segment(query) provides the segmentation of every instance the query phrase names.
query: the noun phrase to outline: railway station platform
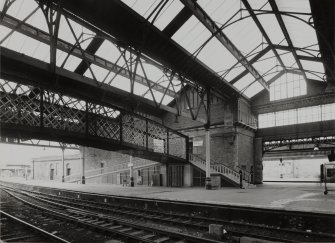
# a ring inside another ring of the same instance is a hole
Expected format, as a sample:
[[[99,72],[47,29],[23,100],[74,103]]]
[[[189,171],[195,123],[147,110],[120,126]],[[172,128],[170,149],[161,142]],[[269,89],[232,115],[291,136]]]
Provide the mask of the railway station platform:
[[[2,177],[1,181],[5,181],[25,184],[33,186],[56,188],[87,193],[93,193],[117,196],[154,199],[187,202],[204,203],[216,205],[239,206],[292,211],[297,211],[330,214],[335,214],[335,184],[328,184],[329,194],[324,196],[324,186],[319,183],[278,183],[270,182],[259,185],[255,188],[246,189],[232,188],[223,188],[216,190],[206,190],[202,188],[183,188],[161,187],[146,187],[142,186],[132,187],[126,187],[121,185],[103,184],[81,184],[65,183],[50,181],[40,181],[8,178],[4,179]]]

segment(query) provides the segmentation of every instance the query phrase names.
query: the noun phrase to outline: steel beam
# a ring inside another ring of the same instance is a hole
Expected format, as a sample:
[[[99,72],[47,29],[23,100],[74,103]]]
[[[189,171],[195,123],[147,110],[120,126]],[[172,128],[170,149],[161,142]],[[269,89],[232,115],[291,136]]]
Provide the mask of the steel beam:
[[[0,92],[0,125],[2,135],[20,138],[29,134],[30,138],[35,138],[44,139],[46,135],[52,140],[67,143],[69,139],[77,139],[81,137],[81,140],[74,143],[84,145],[89,141],[92,141],[91,147],[104,148],[94,142],[104,142],[109,145],[107,150],[121,150],[119,149],[145,151],[154,156],[158,153],[163,154],[169,159],[171,157],[177,157],[181,160],[186,160],[186,148],[187,136],[184,135],[146,117],[111,106],[106,106],[101,101],[94,102],[83,99],[78,99],[64,94],[64,92],[57,92],[46,90],[43,94],[45,98],[42,102],[43,110],[39,108],[40,100],[36,99],[36,96],[30,97],[31,91],[36,90],[36,86],[30,85],[21,87],[17,82],[17,85],[10,85],[10,82],[2,80],[0,86],[3,92]],[[147,147],[144,141],[148,140],[152,141],[157,138],[163,142],[163,151],[158,152],[154,150],[154,144],[151,142]],[[168,141],[172,144],[174,149],[166,151]],[[123,131],[124,136],[119,136],[119,131]],[[43,124],[39,122],[42,116]],[[50,71],[48,72],[52,75],[55,73]]]
[[[232,42],[222,31],[206,12],[201,8],[199,4],[191,0],[181,0],[182,3],[192,11],[194,15],[223,45],[251,74],[266,90],[269,90],[268,84],[266,82],[258,72],[252,65],[237,48]]]
[[[63,6],[63,12],[69,13],[82,19],[82,22],[90,23],[109,35],[114,37],[122,46],[131,47],[135,50],[152,59],[176,73],[180,73],[194,84],[202,85],[203,87],[210,86],[219,92],[221,96],[227,99],[233,99],[241,95],[237,89],[197,59],[192,57],[187,51],[170,38],[166,36],[157,28],[150,23],[144,18],[138,14],[121,1],[115,0],[100,0],[98,5],[93,1],[69,0],[62,2]],[[57,0],[49,0],[55,2]]]
[[[157,117],[162,118],[166,112],[186,117],[191,118],[190,114],[185,112],[180,113],[175,108],[163,105],[159,108],[155,107],[154,102],[145,98],[136,95],[132,95],[127,92],[105,84],[98,86],[94,80],[58,67],[56,69],[56,74],[54,75],[50,74],[49,64],[41,61],[21,54],[3,47],[1,47],[0,50],[1,65],[0,74],[1,78],[15,81],[19,83],[37,86],[49,90],[58,92],[81,99],[85,99],[102,103],[110,106],[110,105],[130,111],[140,112]],[[205,121],[201,119],[196,120],[205,124]]]
[[[96,37],[97,38],[93,38],[91,42],[89,44],[85,50],[85,53],[92,55],[94,55],[101,46],[104,40],[102,38]],[[83,75],[88,69],[88,67],[85,61],[83,60],[77,67],[74,72]],[[91,62],[88,63],[91,64]]]
[[[36,147],[51,148],[60,148],[60,147],[59,143],[53,142],[47,140],[31,139],[10,138],[8,137],[1,137],[0,139],[0,143],[5,144],[17,145],[30,146]],[[75,150],[79,150],[79,146],[78,146],[74,144],[68,144],[68,149]]]
[[[281,66],[285,69],[287,69],[286,68],[281,58],[276,49],[275,49],[271,40],[267,34],[265,30],[252,9],[248,1],[249,0],[242,0],[243,3],[247,9],[249,13],[252,18],[265,39],[270,46],[272,50],[277,58]]]
[[[187,7],[184,7],[175,17],[164,29],[162,32],[167,36],[170,37],[172,37],[180,28],[193,14]]]
[[[50,46],[50,37],[48,33],[41,30],[35,27],[25,23],[9,15],[5,15],[3,20],[0,24],[12,29],[14,29],[18,32]],[[127,69],[117,65],[107,60],[92,54],[89,52],[85,52],[85,55],[89,62],[112,72],[117,73],[122,76],[128,78],[130,77],[129,71]],[[73,56],[83,59],[81,51],[76,47],[73,49],[73,45],[63,40],[58,39],[56,48],[67,53],[71,52]],[[160,85],[153,81],[149,80],[150,85],[154,90],[164,94],[166,88],[164,86]],[[145,78],[141,76],[136,74],[134,78],[135,82],[139,83],[143,85],[147,86],[147,82]],[[174,97],[176,93],[171,90],[166,90],[168,96]],[[84,66],[87,67],[87,66],[84,61]]]
[[[329,104],[334,103],[334,94],[332,93],[325,93],[323,94],[301,98],[302,97],[297,97],[289,99],[279,100],[273,103],[264,104],[258,105],[252,105],[252,110],[256,115],[259,114],[267,113],[276,111],[280,111],[305,107],[308,107],[318,105]],[[321,85],[326,85],[325,82],[317,82]]]
[[[274,11],[276,18],[285,37],[289,47],[290,47],[290,51],[291,51],[295,59],[298,66],[301,71],[303,76],[304,76],[305,80],[307,80],[307,77],[305,73],[301,63],[297,55],[297,53],[292,42],[289,34],[287,30],[283,20],[276,3],[274,0],[269,0],[269,2],[273,11]]]
[[[51,139],[57,142],[62,142],[70,144],[77,144],[82,146],[86,146],[93,147],[110,151],[120,151],[120,149],[124,153],[134,150],[135,152],[134,156],[154,161],[166,163],[185,163],[188,161],[186,159],[182,159],[174,156],[168,156],[164,154],[143,150],[137,150],[137,146],[121,145],[109,139],[104,139],[93,137],[88,137],[83,134],[74,133],[60,130],[56,129],[35,127],[28,127],[23,125],[15,124],[8,124],[1,122],[0,124],[2,136],[11,137],[27,139],[39,139],[46,140]]]
[[[261,51],[250,60],[249,63],[252,64],[259,60],[260,58],[270,51],[271,47],[269,46],[266,47],[266,48]],[[246,70],[245,70],[229,82],[232,84],[236,83],[238,80],[242,78],[250,72]]]
[[[285,70],[281,70],[281,71],[269,80],[268,83],[270,85],[283,75],[285,74]]]
[[[311,61],[318,62],[322,62],[322,59],[318,57],[308,56],[297,55],[297,57],[301,60]]]

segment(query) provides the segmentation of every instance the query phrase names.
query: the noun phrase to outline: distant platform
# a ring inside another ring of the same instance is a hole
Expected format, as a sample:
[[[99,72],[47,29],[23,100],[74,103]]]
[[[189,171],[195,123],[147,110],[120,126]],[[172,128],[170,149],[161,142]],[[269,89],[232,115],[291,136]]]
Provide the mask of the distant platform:
[[[328,184],[329,194],[324,196],[324,186],[319,183],[281,183],[269,182],[259,185],[255,188],[246,189],[232,188],[222,188],[218,190],[206,190],[203,188],[183,188],[161,187],[146,187],[142,186],[130,187],[123,187],[122,185],[102,184],[81,184],[65,183],[49,181],[41,181],[7,178],[5,179],[1,178],[1,180],[11,182],[26,184],[36,186],[57,188],[90,193],[94,193],[119,196],[125,196],[143,198],[188,202],[205,203],[223,205],[240,206],[286,210],[291,211],[303,211],[319,213],[335,214],[335,184]]]

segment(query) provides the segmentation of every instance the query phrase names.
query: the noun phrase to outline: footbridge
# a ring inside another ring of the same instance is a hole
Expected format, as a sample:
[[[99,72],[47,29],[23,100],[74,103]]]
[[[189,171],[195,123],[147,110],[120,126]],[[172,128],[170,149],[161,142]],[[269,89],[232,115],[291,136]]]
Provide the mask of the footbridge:
[[[73,89],[81,89],[71,86],[76,80],[67,76],[69,91],[59,89],[62,81],[66,79],[64,75],[58,74],[58,80],[45,76],[39,76],[40,84],[34,77],[34,72],[42,72],[44,66],[35,61],[34,65],[30,66],[22,61],[23,57],[12,55],[12,60],[7,56],[12,52],[1,47],[2,65],[0,87],[0,116],[1,136],[32,139],[42,139],[93,147],[108,150],[122,150],[131,153],[135,156],[163,163],[188,163],[188,137],[157,122],[137,114],[103,102],[103,98],[91,99],[69,92]],[[14,77],[9,66],[18,68],[22,71]],[[20,65],[9,65],[14,61],[20,59]],[[29,71],[30,75],[25,75],[25,70]],[[46,65],[45,70],[49,70]]]

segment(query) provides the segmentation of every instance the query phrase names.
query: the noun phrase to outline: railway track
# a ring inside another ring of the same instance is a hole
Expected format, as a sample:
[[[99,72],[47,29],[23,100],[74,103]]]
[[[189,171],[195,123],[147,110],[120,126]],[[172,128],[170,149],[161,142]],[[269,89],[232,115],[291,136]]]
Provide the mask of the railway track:
[[[70,243],[70,242],[57,236],[42,229],[26,221],[20,219],[11,214],[7,213],[2,210],[0,210],[1,235],[0,238],[2,242],[51,242]]]
[[[99,232],[101,237],[105,237],[102,239],[92,239],[88,240],[81,235],[79,239],[72,237],[71,242],[107,242],[106,236],[115,239],[115,237],[122,242],[152,242],[156,243],[167,242],[174,242],[183,243],[190,242],[218,243],[219,241],[199,237],[158,228],[156,227],[150,227],[143,225],[131,223],[130,221],[123,220],[92,212],[53,202],[49,200],[34,197],[25,192],[20,192],[14,189],[7,188],[2,190],[15,199],[21,203],[20,211],[16,209],[20,207],[11,207],[11,210],[26,217],[32,214],[35,222],[46,226],[50,225],[46,222],[51,219],[53,225],[59,225],[66,223],[66,229],[73,227],[72,232],[78,231],[81,228],[86,228],[93,232]],[[63,229],[57,228],[56,232],[66,237],[67,233],[62,232]],[[31,214],[31,208],[35,209]],[[58,222],[55,224],[54,219]],[[25,206],[22,209],[22,204]]]
[[[130,228],[129,221],[146,224],[149,229],[151,225],[162,225],[162,228],[171,228],[171,225],[178,228],[181,228],[196,237],[201,237],[205,236],[208,229],[208,225],[212,223],[218,224],[222,224],[228,233],[225,236],[224,240],[232,242],[238,241],[238,237],[244,236],[273,241],[298,242],[329,242],[335,240],[335,235],[324,233],[309,232],[290,229],[281,229],[270,227],[263,225],[256,225],[240,222],[233,222],[226,220],[213,219],[197,216],[193,216],[171,213],[152,211],[145,209],[141,209],[118,205],[114,206],[109,203],[105,203],[89,201],[76,198],[52,195],[36,192],[20,191],[28,197],[39,200],[54,206],[62,207],[66,209],[76,217],[89,217],[89,220],[96,221],[107,220],[115,222],[125,221],[127,227]]]

